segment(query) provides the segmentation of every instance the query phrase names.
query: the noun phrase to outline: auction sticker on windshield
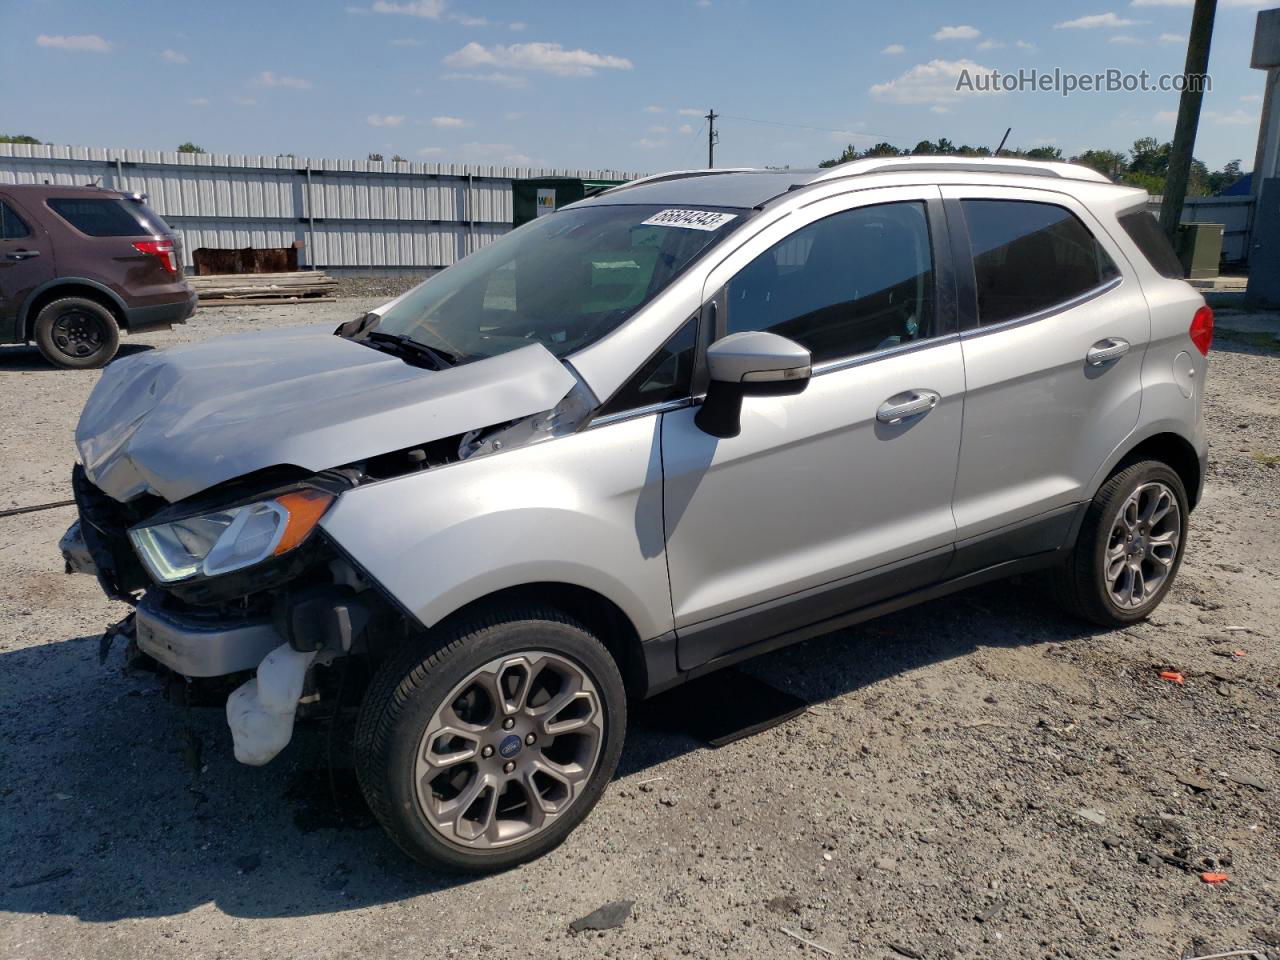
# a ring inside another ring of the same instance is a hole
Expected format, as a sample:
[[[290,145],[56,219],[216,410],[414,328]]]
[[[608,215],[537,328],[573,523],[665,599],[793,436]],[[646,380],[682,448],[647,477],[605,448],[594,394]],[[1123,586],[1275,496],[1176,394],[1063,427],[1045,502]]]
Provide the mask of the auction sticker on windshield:
[[[688,209],[665,209],[643,221],[643,225],[652,225],[711,231],[716,230],[736,217],[736,214]]]

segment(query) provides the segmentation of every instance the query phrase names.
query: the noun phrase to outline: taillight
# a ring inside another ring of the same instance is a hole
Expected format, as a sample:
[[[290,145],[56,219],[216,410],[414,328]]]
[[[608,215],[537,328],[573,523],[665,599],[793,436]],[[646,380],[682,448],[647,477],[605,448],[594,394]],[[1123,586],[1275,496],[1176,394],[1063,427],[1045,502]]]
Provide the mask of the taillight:
[[[1212,344],[1214,322],[1214,315],[1212,309],[1207,305],[1199,308],[1195,313],[1190,327],[1189,334],[1194,346],[1206,357]]]
[[[168,273],[175,276],[178,272],[174,246],[172,240],[148,240],[134,242],[132,246],[140,252],[156,258]]]

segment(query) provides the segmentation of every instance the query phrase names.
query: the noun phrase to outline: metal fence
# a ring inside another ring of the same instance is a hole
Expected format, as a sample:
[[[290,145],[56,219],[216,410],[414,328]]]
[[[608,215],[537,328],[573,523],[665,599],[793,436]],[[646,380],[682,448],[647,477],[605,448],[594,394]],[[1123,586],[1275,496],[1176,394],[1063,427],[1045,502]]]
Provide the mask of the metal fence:
[[[424,269],[445,267],[512,229],[512,179],[565,175],[587,179],[632,179],[639,174],[608,170],[568,170],[468,164],[446,164],[227,154],[185,154],[156,151],[46,145],[0,144],[0,183],[97,184],[104,187],[147,194],[151,205],[181,236],[188,268],[195,248],[285,247],[302,242],[299,264],[327,268],[379,268]]]

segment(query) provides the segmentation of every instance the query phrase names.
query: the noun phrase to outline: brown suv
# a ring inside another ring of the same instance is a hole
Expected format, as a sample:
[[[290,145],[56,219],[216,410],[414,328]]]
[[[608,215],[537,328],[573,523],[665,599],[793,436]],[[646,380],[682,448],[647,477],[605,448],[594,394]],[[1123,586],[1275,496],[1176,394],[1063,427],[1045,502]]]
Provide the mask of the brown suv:
[[[89,368],[105,365],[116,353],[121,329],[135,332],[184,322],[195,310],[197,295],[183,279],[179,240],[140,196],[92,187],[0,184],[0,343],[36,343],[43,356],[58,367]]]

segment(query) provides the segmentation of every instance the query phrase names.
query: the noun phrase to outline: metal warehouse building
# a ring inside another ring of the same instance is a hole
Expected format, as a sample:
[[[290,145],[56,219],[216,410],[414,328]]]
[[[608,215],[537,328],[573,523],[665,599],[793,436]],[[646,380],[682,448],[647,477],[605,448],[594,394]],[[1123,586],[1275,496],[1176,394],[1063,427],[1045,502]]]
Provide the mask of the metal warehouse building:
[[[195,248],[285,247],[301,242],[299,264],[337,272],[395,269],[418,272],[447,266],[513,228],[512,180],[562,176],[593,180],[633,179],[639,174],[608,170],[572,170],[485,165],[371,161],[232,154],[187,154],[159,151],[46,145],[0,144],[0,183],[90,184],[148,195],[150,204],[183,239],[185,266],[191,267]]]

